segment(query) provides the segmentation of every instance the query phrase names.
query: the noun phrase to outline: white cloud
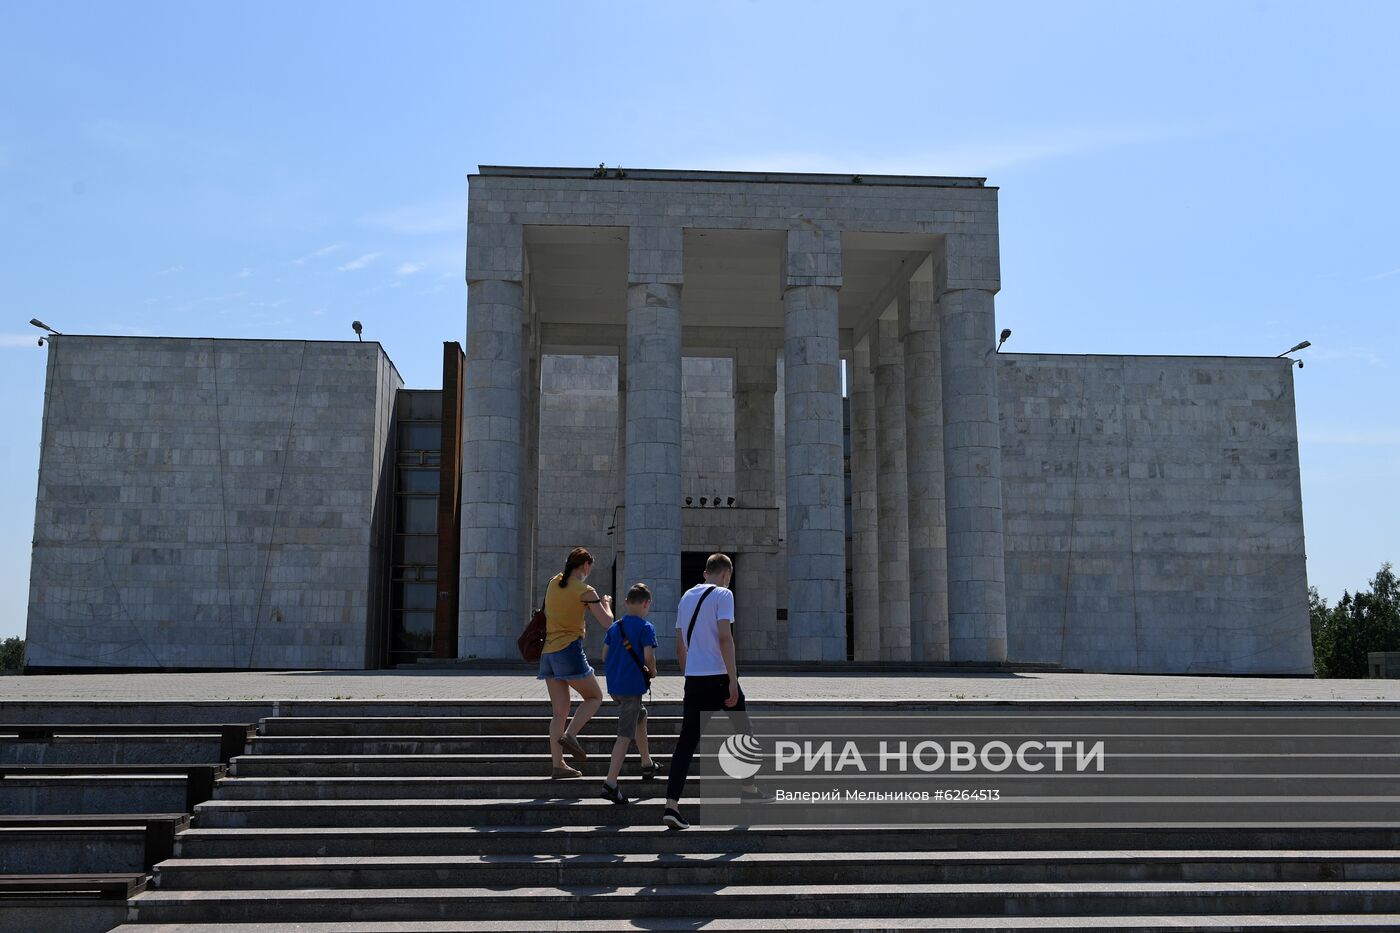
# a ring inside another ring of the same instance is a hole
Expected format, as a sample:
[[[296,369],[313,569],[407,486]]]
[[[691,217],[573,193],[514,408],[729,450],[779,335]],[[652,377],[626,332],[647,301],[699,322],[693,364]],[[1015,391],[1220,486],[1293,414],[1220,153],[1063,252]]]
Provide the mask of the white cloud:
[[[159,270],[157,273],[158,275],[165,276],[173,274],[181,271],[184,269],[183,265],[178,265],[178,264]]]
[[[364,215],[360,219],[360,223],[386,229],[394,233],[408,235],[455,234],[464,235],[466,226],[466,211],[465,198],[415,204]]]
[[[395,269],[395,274],[401,276],[409,276],[417,273],[421,271],[425,268],[425,264],[418,262],[403,262]]]
[[[36,347],[39,334],[37,331],[33,334],[0,334],[0,348]]]
[[[1372,275],[1362,279],[1361,281],[1373,281],[1388,278],[1393,276],[1400,275],[1400,268],[1396,268],[1378,274]]]
[[[315,259],[323,258],[338,251],[343,248],[343,244],[336,243],[324,246],[292,261],[294,265],[304,265],[309,261]]]
[[[377,252],[362,255],[348,262],[337,267],[337,271],[342,272],[356,271],[369,265],[378,259],[381,254]]]
[[[234,276],[237,278],[250,278],[253,274],[252,268],[244,267]]]

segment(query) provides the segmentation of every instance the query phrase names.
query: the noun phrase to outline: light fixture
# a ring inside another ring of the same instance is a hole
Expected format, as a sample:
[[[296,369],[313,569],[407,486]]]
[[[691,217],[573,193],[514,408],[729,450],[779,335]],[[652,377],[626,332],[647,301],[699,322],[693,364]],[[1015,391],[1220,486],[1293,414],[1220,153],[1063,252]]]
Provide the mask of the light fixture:
[[[31,325],[46,331],[50,334],[61,336],[62,334],[53,329],[43,322],[36,318],[34,318],[29,321]]]
[[[732,508],[735,502],[734,497],[731,496],[727,498],[727,506]]]
[[[717,495],[713,497],[713,507],[719,507],[721,503],[720,497]]]
[[[1012,334],[1011,329],[1008,328],[1001,330],[999,340],[996,346],[996,352],[999,352],[1003,344],[1009,339]]]
[[[1279,354],[1278,357],[1281,358],[1286,356],[1290,353],[1296,352],[1307,348],[1311,346],[1310,341],[1304,340],[1283,353]]]
[[[689,507],[693,504],[693,500],[691,496],[685,496],[685,505]]]
[[[707,505],[708,501],[707,497],[702,496],[699,501],[701,506],[703,507]]]
[[[362,332],[363,328],[362,323],[358,320],[354,320],[351,325],[353,330],[357,336],[357,339],[362,343]]]

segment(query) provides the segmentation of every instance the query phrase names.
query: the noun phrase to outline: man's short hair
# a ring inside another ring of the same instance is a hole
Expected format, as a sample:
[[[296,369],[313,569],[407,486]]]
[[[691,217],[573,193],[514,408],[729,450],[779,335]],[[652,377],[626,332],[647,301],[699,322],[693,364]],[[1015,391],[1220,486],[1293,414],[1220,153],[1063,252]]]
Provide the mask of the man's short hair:
[[[733,561],[726,555],[722,553],[716,553],[709,556],[706,562],[705,569],[705,573],[712,574],[727,570],[732,572],[733,568]]]
[[[637,604],[652,600],[652,593],[649,587],[644,583],[639,582],[632,585],[627,592],[625,602]]]

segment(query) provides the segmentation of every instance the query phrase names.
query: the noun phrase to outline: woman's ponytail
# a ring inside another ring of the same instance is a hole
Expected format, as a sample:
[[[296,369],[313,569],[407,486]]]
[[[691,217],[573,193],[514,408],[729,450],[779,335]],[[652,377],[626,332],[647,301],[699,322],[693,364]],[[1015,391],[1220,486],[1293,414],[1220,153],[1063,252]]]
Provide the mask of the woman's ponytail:
[[[566,588],[574,570],[583,564],[592,563],[593,558],[589,551],[582,547],[576,547],[569,553],[559,584],[560,588]]]

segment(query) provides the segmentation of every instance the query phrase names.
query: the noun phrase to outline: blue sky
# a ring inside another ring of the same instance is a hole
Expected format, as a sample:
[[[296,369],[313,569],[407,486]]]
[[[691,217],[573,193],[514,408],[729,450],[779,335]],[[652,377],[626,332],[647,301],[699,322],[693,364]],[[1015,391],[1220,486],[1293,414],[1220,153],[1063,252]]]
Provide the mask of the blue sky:
[[[23,632],[45,366],[28,318],[79,333],[346,338],[353,318],[384,344],[410,385],[437,386],[440,341],[463,337],[466,175],[481,163],[982,175],[1000,188],[1003,286],[997,309],[1017,351],[1274,355],[1305,338],[1315,343],[1296,379],[1310,579],[1331,599],[1366,582],[1383,560],[1400,560],[1395,464],[1400,447],[1395,354],[1400,306],[1400,70],[1394,48],[1400,4],[1208,3],[534,3],[79,4],[49,1],[0,8],[0,264],[5,290],[0,327],[0,388],[7,424],[0,445],[0,636]]]

